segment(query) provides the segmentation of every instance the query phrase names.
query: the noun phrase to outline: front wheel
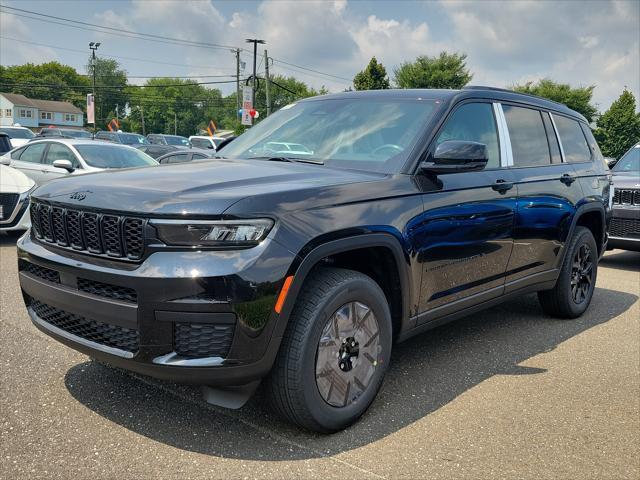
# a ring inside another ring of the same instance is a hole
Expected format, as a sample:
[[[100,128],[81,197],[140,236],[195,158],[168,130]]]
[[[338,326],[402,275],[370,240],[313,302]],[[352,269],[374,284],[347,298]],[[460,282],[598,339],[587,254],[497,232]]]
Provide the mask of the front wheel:
[[[281,345],[279,355],[267,384],[267,391],[275,409],[287,419],[306,429],[325,433],[337,431],[354,423],[367,409],[379,391],[390,359],[392,336],[391,316],[386,298],[379,286],[370,277],[358,272],[335,268],[319,268],[306,280],[289,320],[289,324]]]
[[[543,310],[550,315],[562,318],[575,318],[583,314],[588,307],[594,292],[597,275],[598,253],[596,243],[591,231],[584,227],[578,226],[569,245],[556,285],[554,289],[538,292],[538,297]]]

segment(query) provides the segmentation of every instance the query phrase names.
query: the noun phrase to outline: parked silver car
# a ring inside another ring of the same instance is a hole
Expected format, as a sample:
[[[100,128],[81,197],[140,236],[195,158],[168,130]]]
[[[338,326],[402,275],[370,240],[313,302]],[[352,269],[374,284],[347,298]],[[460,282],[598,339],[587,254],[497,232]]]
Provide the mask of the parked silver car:
[[[24,146],[14,149],[0,157],[0,163],[10,166],[22,172],[33,180],[38,185],[66,175],[72,175],[102,171],[102,170],[157,165],[156,161],[146,154],[135,148],[123,145],[91,140],[54,138],[50,139],[33,141]]]

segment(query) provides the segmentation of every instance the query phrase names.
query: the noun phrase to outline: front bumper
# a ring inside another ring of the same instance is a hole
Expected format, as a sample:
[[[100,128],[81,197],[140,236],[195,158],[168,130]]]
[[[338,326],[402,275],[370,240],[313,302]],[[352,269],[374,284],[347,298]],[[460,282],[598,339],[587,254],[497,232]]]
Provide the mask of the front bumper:
[[[40,330],[72,348],[110,364],[142,374],[171,381],[215,386],[242,385],[263,377],[269,372],[277,353],[286,319],[273,311],[276,297],[287,271],[295,256],[275,241],[266,240],[255,248],[233,251],[171,251],[154,253],[137,265],[78,254],[40,243],[27,234],[18,241],[19,275],[24,299],[33,322]]]
[[[612,210],[612,219],[609,228],[609,237],[608,248],[616,248],[640,251],[640,207],[636,206],[615,206]]]

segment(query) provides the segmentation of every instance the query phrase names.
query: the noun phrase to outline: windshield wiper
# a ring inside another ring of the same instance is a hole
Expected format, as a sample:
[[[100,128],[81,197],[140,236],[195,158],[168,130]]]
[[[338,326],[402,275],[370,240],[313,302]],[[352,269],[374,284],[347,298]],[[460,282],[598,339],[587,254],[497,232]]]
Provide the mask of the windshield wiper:
[[[254,157],[248,157],[248,159],[260,159],[270,161],[290,162],[295,163],[306,163],[311,164],[322,165],[325,163],[318,160],[314,160],[296,157],[272,156],[256,156]]]

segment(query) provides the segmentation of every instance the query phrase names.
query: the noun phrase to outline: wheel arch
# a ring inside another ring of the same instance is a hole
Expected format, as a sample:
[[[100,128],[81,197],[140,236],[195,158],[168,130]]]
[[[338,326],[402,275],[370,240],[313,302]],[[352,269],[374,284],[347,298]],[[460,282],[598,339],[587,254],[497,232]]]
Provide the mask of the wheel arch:
[[[282,335],[304,282],[313,269],[324,264],[340,268],[349,268],[369,275],[381,288],[390,303],[394,325],[394,336],[404,328],[410,316],[410,294],[411,290],[408,257],[399,242],[393,235],[385,233],[368,233],[329,241],[311,248],[304,256],[299,255],[297,264],[292,265],[286,276],[294,276],[280,313],[281,321],[278,336]],[[390,253],[391,257],[383,255],[382,261],[386,267],[394,264],[397,275],[390,277],[397,279],[399,286],[396,297],[393,292],[393,282],[389,283],[382,280],[380,275],[371,275],[371,271],[375,271],[375,264],[367,268],[360,260],[368,258],[374,258],[384,253]]]

